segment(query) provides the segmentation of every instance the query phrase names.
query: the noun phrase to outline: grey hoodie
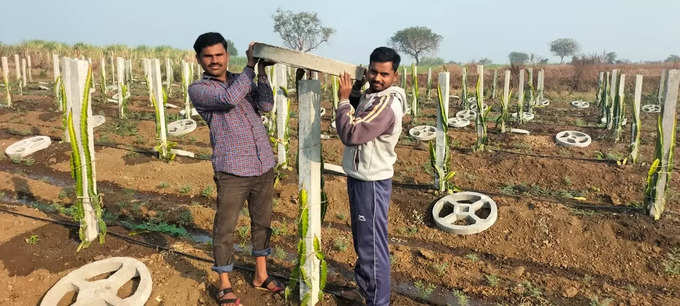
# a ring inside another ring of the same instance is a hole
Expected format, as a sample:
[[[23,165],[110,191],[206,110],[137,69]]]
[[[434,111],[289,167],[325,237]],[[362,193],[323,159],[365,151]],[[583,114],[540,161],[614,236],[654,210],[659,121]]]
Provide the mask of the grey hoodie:
[[[392,86],[380,92],[362,94],[356,111],[347,99],[340,101],[336,114],[336,126],[339,137],[345,146],[343,157],[343,168],[347,175],[360,180],[369,181],[384,180],[392,177],[394,172],[393,167],[397,157],[394,149],[398,141],[402,128],[403,107],[406,97],[403,88]]]

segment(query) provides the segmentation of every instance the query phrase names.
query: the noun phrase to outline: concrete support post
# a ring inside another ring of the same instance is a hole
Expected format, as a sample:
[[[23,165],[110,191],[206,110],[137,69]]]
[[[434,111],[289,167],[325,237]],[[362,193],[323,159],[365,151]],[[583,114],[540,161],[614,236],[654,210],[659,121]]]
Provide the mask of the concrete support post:
[[[71,147],[77,147],[79,155],[81,159],[78,163],[83,177],[80,181],[83,194],[79,196],[83,201],[84,222],[86,226],[85,233],[85,242],[90,242],[96,239],[99,231],[95,212],[89,190],[93,190],[95,195],[97,193],[96,186],[94,148],[94,139],[92,126],[88,124],[88,120],[80,120],[85,106],[88,119],[92,114],[91,107],[91,103],[84,104],[83,100],[89,68],[89,62],[82,60],[63,58],[64,74],[63,78],[66,97],[68,104],[67,109],[70,114],[71,119],[71,123],[74,127],[75,133],[75,139],[70,140],[75,143]],[[92,173],[92,178],[87,178],[87,173]],[[90,157],[89,163],[85,160],[86,155]],[[85,122],[85,126],[81,125]]]
[[[316,80],[298,80],[299,108],[299,190],[305,190],[307,195],[308,221],[308,227],[306,235],[302,238],[305,245],[305,257],[304,272],[311,286],[308,287],[301,277],[299,282],[301,299],[309,294],[309,305],[314,305],[318,302],[320,281],[320,260],[316,257],[313,245],[316,238],[321,245],[321,220],[320,216],[321,206],[321,194],[320,190],[321,176],[320,112],[319,114],[321,95],[320,82]]]
[[[656,161],[652,164],[652,168],[657,165],[655,172],[650,169],[651,177],[651,183],[646,188],[649,192],[645,195],[645,200],[649,210],[649,214],[656,220],[660,219],[662,213],[663,213],[668,196],[667,189],[670,188],[671,172],[674,167],[672,160],[673,149],[675,145],[676,113],[676,108],[678,97],[678,91],[680,84],[680,70],[673,69],[666,72],[665,81],[663,87],[663,102],[662,111],[660,114],[661,128],[659,132],[656,151],[660,153],[656,157]]]
[[[441,92],[442,100],[440,104],[438,99],[437,102],[437,122],[435,134],[435,163],[437,169],[442,169],[442,171],[435,171],[435,178],[434,183],[436,188],[438,188],[440,192],[445,192],[446,183],[441,181],[445,179],[446,171],[443,169],[446,169],[447,139],[448,111],[448,106],[450,82],[450,76],[449,72],[440,72],[438,76],[438,85]]]
[[[289,112],[288,107],[288,100],[282,87],[287,89],[288,70],[286,66],[282,64],[276,64],[274,67],[274,75],[273,79],[277,85],[275,89],[276,93],[275,100],[276,122],[277,152],[278,164],[287,169],[288,168],[287,157],[287,143],[286,135],[288,131],[288,116]]]
[[[638,74],[636,75],[635,90],[633,104],[633,118],[631,126],[631,140],[630,149],[631,151],[629,157],[633,164],[637,163],[637,160],[639,156],[639,149],[641,126],[640,110],[641,108],[641,99],[643,76]]]
[[[33,82],[32,73],[32,65],[31,56],[29,55],[26,56],[27,64],[27,68],[28,80],[29,82]]]
[[[611,74],[610,89],[610,101],[608,101],[607,122],[607,130],[611,130],[614,126],[614,119],[613,121],[614,113],[614,100],[617,94],[617,83],[618,77],[617,79],[618,70],[614,69]]]
[[[117,80],[118,99],[119,115],[120,118],[125,118],[125,115],[123,107],[123,100],[125,99],[123,91],[123,86],[125,86],[124,82],[125,76],[124,71],[125,73],[125,60],[118,56],[116,60]]]

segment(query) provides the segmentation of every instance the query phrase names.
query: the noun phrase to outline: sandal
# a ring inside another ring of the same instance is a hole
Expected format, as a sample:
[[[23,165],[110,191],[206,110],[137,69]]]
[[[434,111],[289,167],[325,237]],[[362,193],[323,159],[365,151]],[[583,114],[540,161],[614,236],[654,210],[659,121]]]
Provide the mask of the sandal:
[[[280,292],[285,289],[284,288],[282,284],[273,278],[269,276],[259,285],[254,285],[255,288],[259,290],[263,290],[268,291],[275,294]],[[268,287],[270,283],[274,283],[274,288],[270,289]]]
[[[232,293],[233,292],[232,288],[227,288],[220,290],[217,292],[216,301],[218,305],[227,304],[234,304],[240,306],[242,305],[239,298],[224,298],[228,293]]]

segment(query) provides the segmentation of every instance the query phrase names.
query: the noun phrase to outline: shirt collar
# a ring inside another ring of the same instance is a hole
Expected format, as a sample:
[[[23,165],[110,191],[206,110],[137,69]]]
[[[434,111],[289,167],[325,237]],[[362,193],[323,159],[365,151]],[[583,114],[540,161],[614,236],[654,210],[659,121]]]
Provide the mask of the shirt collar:
[[[215,81],[222,82],[222,81],[215,77],[204,72],[202,75],[202,79],[207,80],[211,80]],[[230,83],[233,78],[235,74],[228,71],[226,72],[227,76],[227,82],[225,83]]]

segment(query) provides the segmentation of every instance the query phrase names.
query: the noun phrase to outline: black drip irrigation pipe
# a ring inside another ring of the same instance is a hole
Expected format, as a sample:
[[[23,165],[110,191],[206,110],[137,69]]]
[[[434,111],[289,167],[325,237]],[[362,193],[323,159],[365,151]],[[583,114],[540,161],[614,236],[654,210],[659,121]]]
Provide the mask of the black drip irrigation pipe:
[[[171,248],[158,245],[144,241],[131,238],[123,234],[107,231],[106,235],[110,235],[120,239],[129,243],[135,244],[156,250],[157,251],[164,251],[180,255],[184,257],[208,263],[215,263],[212,259],[202,257],[175,250]],[[0,206],[0,212],[2,212],[35,220],[56,224],[75,229],[79,228],[79,224],[67,221],[46,218],[34,216],[10,210]],[[338,286],[338,290],[330,288],[325,288],[323,291],[336,297],[351,301],[356,301],[347,297],[342,294],[342,288]],[[254,273],[255,271],[254,267],[238,264],[233,264],[234,268],[244,271]],[[269,272],[269,274],[274,277],[284,280],[287,282],[290,280],[289,276]],[[351,288],[343,288],[347,290]]]

